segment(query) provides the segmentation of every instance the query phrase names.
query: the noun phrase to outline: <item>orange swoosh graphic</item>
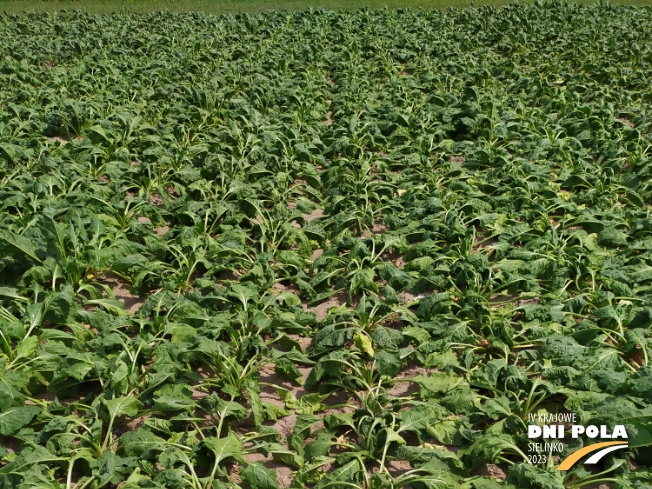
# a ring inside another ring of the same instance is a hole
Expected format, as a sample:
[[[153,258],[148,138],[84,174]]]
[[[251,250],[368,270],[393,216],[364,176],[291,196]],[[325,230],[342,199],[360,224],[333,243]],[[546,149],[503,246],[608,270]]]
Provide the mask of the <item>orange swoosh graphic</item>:
[[[612,442],[604,442],[590,445],[576,451],[566,458],[556,470],[567,470],[571,468],[577,461],[585,455],[601,448],[613,445],[620,444],[626,444],[626,441],[614,441]]]

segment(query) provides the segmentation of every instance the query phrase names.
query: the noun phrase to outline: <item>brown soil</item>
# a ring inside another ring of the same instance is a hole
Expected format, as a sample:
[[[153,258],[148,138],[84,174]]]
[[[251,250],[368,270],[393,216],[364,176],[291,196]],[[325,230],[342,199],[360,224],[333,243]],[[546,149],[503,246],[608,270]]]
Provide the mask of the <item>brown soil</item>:
[[[293,284],[286,285],[282,283],[274,283],[271,288],[274,290],[271,293],[274,295],[279,295],[275,292],[282,293],[289,293],[293,294],[299,298],[299,290],[297,286]],[[304,309],[305,311],[305,306]]]
[[[50,392],[45,392],[37,394],[31,396],[32,398],[45,401],[48,402],[52,402],[56,399],[56,395]],[[25,403],[27,405],[34,405],[36,404],[28,400],[26,400]],[[65,405],[64,401],[60,401],[61,403]]]
[[[532,305],[530,304],[539,305],[541,300],[540,297],[536,297],[529,299],[518,300],[519,294],[509,294],[507,295],[499,295],[493,296],[489,299],[489,303],[494,307],[503,307],[507,304],[498,304],[504,302],[510,302],[514,305],[518,307],[525,305]]]
[[[242,482],[240,475],[240,465],[236,462],[227,463],[227,473],[232,482],[236,484],[241,484]]]
[[[49,142],[58,142],[62,144],[65,144],[69,142],[70,141],[66,139],[61,137],[56,136],[54,137],[50,137],[46,139]]]
[[[393,251],[394,252],[386,252],[381,255],[382,260],[384,261],[393,263],[397,268],[403,268],[405,264],[405,259],[404,261],[403,255],[397,252]]]
[[[526,299],[517,301],[517,304],[520,308],[520,306],[529,305],[539,305],[541,301],[541,297],[537,297],[530,299]]]
[[[167,226],[158,227],[153,229],[153,232],[159,236],[162,236],[166,234],[170,229],[170,227],[166,225]]]
[[[444,445],[444,447],[446,450],[451,452],[457,454],[459,450],[459,447],[455,445]]]
[[[392,387],[387,390],[388,397],[391,399],[402,397],[408,397],[418,393],[419,391],[419,387],[417,383],[413,382],[397,382]],[[433,372],[438,372],[438,370],[433,368],[427,368],[420,366],[413,362],[409,362],[406,368],[402,369],[395,378],[398,379],[412,379],[421,374],[426,376]]]
[[[192,400],[200,400],[208,396],[210,394],[207,392],[196,389],[193,389],[191,396]]]
[[[283,464],[280,464],[272,460],[267,460],[263,465],[268,469],[275,471],[278,484],[281,489],[289,488],[294,480],[293,475],[294,469]]]
[[[397,460],[386,460],[386,466],[392,477],[396,478],[404,474],[410,470],[412,470],[411,464],[407,461]]]
[[[627,126],[633,129],[634,125],[629,119],[625,118],[618,118],[617,120],[621,122]]]
[[[326,119],[323,123],[328,126],[332,125],[332,111],[328,111],[326,117]],[[330,100],[326,100],[328,106],[330,107],[332,100],[328,99]]]
[[[503,302],[507,302],[507,301],[515,303],[517,298],[518,298],[519,294],[510,294],[508,295],[499,295],[493,296],[489,299],[489,303],[494,304]]]
[[[505,480],[508,474],[506,470],[497,465],[493,464],[487,464],[486,466],[476,470],[472,472],[472,475],[479,475],[493,478],[494,479]]]
[[[371,229],[364,229],[362,235],[364,238],[368,238],[374,235],[383,234],[390,230],[390,227],[383,224],[381,219],[376,219],[376,222]]]
[[[462,156],[450,156],[450,161],[454,163],[464,163],[466,160],[466,158]]]
[[[272,289],[273,289],[280,292],[289,292],[298,295],[299,291],[299,290],[294,284],[286,285],[282,283],[276,283],[272,285]]]
[[[631,470],[637,470],[646,469],[647,467],[639,464],[632,460],[628,457],[627,460],[629,466]]]
[[[300,344],[302,351],[304,351],[310,346],[312,339],[312,338],[307,337],[303,337],[297,334],[293,334],[291,333],[286,335],[288,336],[288,337],[296,341]]]
[[[162,198],[157,194],[151,194],[149,198],[149,203],[154,206],[158,208],[163,208],[164,206],[164,202]]]
[[[113,431],[116,440],[125,433],[129,431],[136,431],[140,429],[144,424],[147,419],[151,417],[151,414],[140,417],[132,419],[126,423],[120,425],[116,427]]]
[[[426,296],[430,294],[432,292],[429,292],[425,294],[412,294],[411,292],[407,291],[402,291],[397,294],[397,297],[406,304],[413,303]]]
[[[328,314],[329,309],[332,307],[338,307],[346,304],[348,297],[347,291],[342,291],[337,293],[324,302],[312,308],[308,308],[307,302],[303,301],[303,307],[304,311],[311,312],[315,313],[318,321],[323,320]]]
[[[313,263],[323,254],[324,250],[321,248],[316,248],[318,249],[314,250],[312,256],[311,254],[310,262]]]
[[[112,288],[115,299],[121,301],[125,306],[125,310],[131,313],[137,312],[144,302],[144,299],[130,293],[130,287],[121,278],[116,275],[111,273],[107,273],[98,278],[97,282],[103,284],[107,285]]]
[[[0,446],[5,447],[10,454],[20,452],[21,440],[11,437],[5,437],[0,434]]]
[[[308,214],[303,214],[303,217],[306,222],[310,222],[316,219],[320,218],[324,215],[324,211],[321,209],[317,209]]]
[[[292,381],[280,377],[275,373],[273,365],[267,365],[260,370],[260,384],[265,383],[277,385],[287,390],[298,399],[304,395],[310,393],[306,389]],[[275,388],[267,385],[261,385],[261,391],[260,398],[264,401],[284,409],[285,405],[281,399]],[[311,367],[305,367],[297,366],[298,369],[302,376],[301,383],[304,384],[311,370]],[[287,425],[287,420],[293,416],[288,416],[278,420],[278,424],[285,419]],[[293,429],[296,416],[291,424]]]
[[[232,271],[225,271],[221,272],[218,278],[221,281],[238,281],[240,276],[244,274],[245,272],[244,270],[238,269],[240,270]]]
[[[494,238],[488,238],[480,234],[476,236],[476,237],[473,249],[478,250],[487,248],[491,248],[494,244],[498,242],[498,239]]]

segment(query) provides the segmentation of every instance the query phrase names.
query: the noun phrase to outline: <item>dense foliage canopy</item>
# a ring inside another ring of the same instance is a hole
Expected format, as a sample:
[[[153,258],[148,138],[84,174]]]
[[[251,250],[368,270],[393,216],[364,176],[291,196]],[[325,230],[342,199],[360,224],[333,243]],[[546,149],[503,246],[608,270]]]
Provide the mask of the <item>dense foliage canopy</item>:
[[[652,9],[539,3],[453,11],[309,11],[215,17],[201,14],[93,15],[74,13],[0,17],[0,488],[278,488],[278,484],[300,488],[571,488],[602,479],[621,489],[651,487],[652,401],[652,163]],[[627,425],[629,448],[611,453],[595,468],[579,465],[567,473],[554,471],[559,460],[591,440],[568,440],[563,452],[539,465],[528,463],[527,415],[571,411],[585,424]]]

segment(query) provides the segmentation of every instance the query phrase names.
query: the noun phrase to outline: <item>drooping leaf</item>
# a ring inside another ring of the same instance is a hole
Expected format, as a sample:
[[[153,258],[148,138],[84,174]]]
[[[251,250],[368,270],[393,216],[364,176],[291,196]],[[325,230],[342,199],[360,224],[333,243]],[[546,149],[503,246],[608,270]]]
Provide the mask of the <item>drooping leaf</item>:
[[[251,488],[270,489],[280,489],[276,479],[276,472],[270,469],[265,468],[261,463],[250,463],[244,468],[240,472],[242,480],[248,484]]]
[[[11,407],[0,412],[0,433],[4,436],[8,436],[13,434],[23,427],[29,424],[35,416],[39,414],[41,410],[35,406],[24,406],[22,407]]]

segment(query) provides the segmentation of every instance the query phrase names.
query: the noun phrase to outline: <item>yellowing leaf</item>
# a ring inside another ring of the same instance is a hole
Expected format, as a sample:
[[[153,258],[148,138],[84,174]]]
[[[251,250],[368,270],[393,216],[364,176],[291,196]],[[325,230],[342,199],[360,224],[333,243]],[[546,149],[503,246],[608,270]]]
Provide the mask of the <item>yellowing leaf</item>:
[[[373,356],[374,354],[373,346],[370,337],[363,333],[356,333],[353,338],[355,346],[360,350],[370,356]]]

